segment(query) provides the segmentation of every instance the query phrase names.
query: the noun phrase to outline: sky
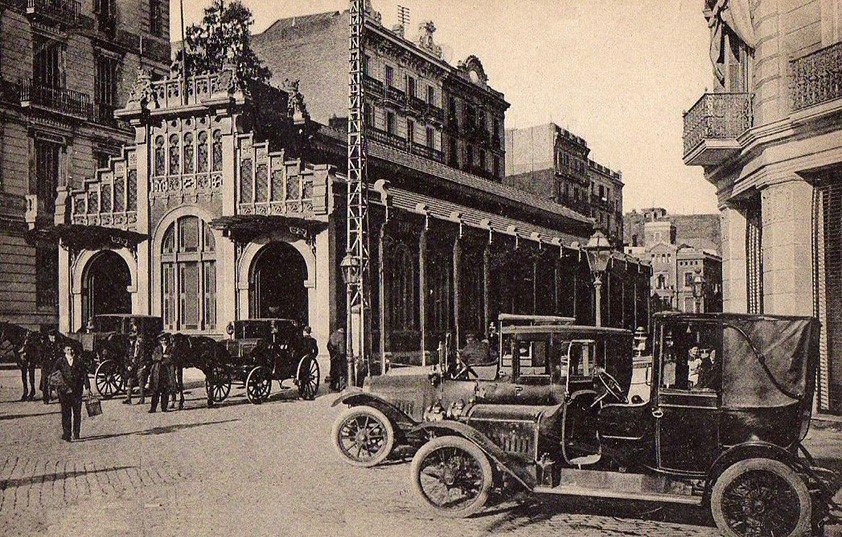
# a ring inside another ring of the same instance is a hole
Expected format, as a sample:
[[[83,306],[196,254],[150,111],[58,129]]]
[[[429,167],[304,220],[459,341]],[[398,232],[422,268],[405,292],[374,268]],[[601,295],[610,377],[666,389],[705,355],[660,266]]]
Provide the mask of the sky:
[[[663,207],[673,214],[708,213],[717,211],[715,188],[703,178],[702,168],[684,166],[682,159],[682,113],[694,104],[713,81],[708,51],[709,31],[702,13],[703,0],[373,0],[373,7],[382,13],[384,25],[391,27],[397,20],[397,4],[410,8],[411,16],[407,37],[416,37],[419,22],[433,20],[437,29],[435,39],[443,47],[445,58],[453,64],[471,54],[480,57],[492,87],[503,92],[511,105],[506,115],[507,128],[554,122],[587,140],[591,158],[624,174],[624,211],[649,207]],[[242,0],[254,13],[253,33],[259,33],[280,18],[348,8],[347,0]],[[186,25],[199,21],[209,0],[183,0]],[[180,40],[179,0],[171,0],[171,36]]]

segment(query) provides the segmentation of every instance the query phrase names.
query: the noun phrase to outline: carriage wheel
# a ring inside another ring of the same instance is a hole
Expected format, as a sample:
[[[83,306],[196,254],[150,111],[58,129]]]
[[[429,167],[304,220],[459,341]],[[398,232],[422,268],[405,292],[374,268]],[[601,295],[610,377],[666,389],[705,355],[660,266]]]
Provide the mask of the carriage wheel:
[[[205,385],[208,398],[214,403],[219,403],[225,400],[229,395],[231,388],[231,373],[226,369],[219,366],[215,366],[211,368],[210,375],[206,378]]]
[[[320,370],[317,360],[310,357],[303,357],[299,362],[297,370],[296,381],[297,379],[299,393],[301,398],[307,400],[314,400],[317,394],[320,380]]]
[[[262,366],[256,366],[248,374],[246,381],[247,398],[253,404],[259,404],[266,400],[270,394],[272,381],[268,369]]]
[[[124,379],[116,361],[114,360],[105,360],[96,368],[95,375],[95,384],[98,392],[102,398],[107,399],[114,397],[124,389]]]
[[[717,527],[725,536],[734,537],[773,535],[792,537],[810,534],[812,510],[812,502],[809,490],[803,479],[791,468],[780,461],[763,458],[753,458],[740,461],[729,467],[719,476],[712,489],[710,504],[712,514]]]
[[[466,517],[481,510],[487,502],[493,482],[492,468],[488,458],[479,447],[464,438],[457,436],[442,436],[434,439],[422,446],[412,460],[411,469],[413,487],[422,498],[426,507],[441,515],[454,518]]]

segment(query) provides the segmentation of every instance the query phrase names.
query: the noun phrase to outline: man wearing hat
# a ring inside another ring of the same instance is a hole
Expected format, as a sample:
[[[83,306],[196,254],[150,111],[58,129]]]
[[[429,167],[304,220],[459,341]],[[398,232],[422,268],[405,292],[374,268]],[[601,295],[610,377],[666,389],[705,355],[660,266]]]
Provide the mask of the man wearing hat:
[[[162,412],[168,412],[168,407],[169,397],[174,387],[175,380],[174,363],[172,353],[171,334],[162,331],[157,337],[158,343],[152,354],[152,358],[150,370],[150,388],[152,401],[149,413],[155,413],[160,402]]]
[[[53,366],[59,357],[63,356],[63,350],[58,339],[58,332],[54,329],[50,329],[47,333],[47,335],[42,352],[41,361],[41,370],[40,387],[42,392],[44,404],[49,404],[51,397],[51,388],[49,384],[48,379],[53,370]]]
[[[129,354],[127,362],[127,397],[123,404],[131,404],[133,388],[137,383],[140,389],[140,398],[138,404],[143,404],[145,400],[146,362],[148,358],[148,345],[145,337],[138,327],[136,321],[132,320],[130,331],[130,337]]]
[[[343,386],[344,370],[346,359],[346,338],[344,328],[340,327],[329,337],[327,346],[330,357],[330,390],[337,391],[341,390]]]

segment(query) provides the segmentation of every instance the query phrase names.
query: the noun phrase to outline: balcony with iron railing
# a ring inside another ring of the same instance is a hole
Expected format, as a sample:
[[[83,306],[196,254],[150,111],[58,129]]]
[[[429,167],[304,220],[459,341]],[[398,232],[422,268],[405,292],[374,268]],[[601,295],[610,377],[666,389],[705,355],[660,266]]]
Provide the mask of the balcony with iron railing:
[[[443,162],[443,153],[440,151],[426,145],[415,143],[414,142],[409,146],[411,153],[412,153],[423,157],[432,160],[439,162]]]
[[[397,104],[405,104],[406,100],[406,96],[405,92],[393,86],[387,85],[385,88],[385,98]]]
[[[842,41],[801,57],[790,61],[791,77],[792,82],[790,88],[793,111],[798,111],[813,106],[842,98]]]
[[[368,75],[363,75],[363,82],[365,91],[370,92],[378,96],[382,96],[384,93],[384,87],[382,82]]]
[[[411,111],[421,114],[425,113],[427,108],[427,104],[424,100],[419,98],[416,96],[410,96],[407,101],[408,107]]]
[[[432,103],[426,103],[426,111],[428,115],[433,119],[441,123],[445,122],[444,121],[444,110]]]
[[[64,88],[51,87],[31,80],[20,82],[20,101],[22,106],[29,108],[34,107],[48,110],[81,120],[90,120],[93,114],[92,103],[89,95]]]
[[[81,9],[80,2],[73,0],[26,0],[26,12],[29,16],[38,18],[38,19],[67,26],[74,26],[78,23]]]
[[[737,138],[751,128],[753,123],[753,93],[705,93],[683,117],[684,163],[690,165],[711,166],[720,164],[740,151],[740,145]]]
[[[407,140],[392,133],[387,132],[372,126],[366,126],[366,134],[373,140],[396,148],[404,151],[408,151],[408,147]]]

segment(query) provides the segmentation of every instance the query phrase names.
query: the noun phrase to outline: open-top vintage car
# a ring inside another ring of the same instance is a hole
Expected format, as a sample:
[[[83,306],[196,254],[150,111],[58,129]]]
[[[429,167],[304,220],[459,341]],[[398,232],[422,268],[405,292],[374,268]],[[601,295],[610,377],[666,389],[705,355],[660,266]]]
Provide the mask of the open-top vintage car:
[[[466,516],[482,510],[494,486],[515,485],[537,493],[675,503],[709,507],[718,529],[728,536],[772,535],[795,536],[816,534],[825,516],[832,475],[815,466],[801,443],[809,426],[818,354],[818,323],[810,318],[715,314],[658,314],[654,324],[654,350],[649,401],[627,399],[630,368],[622,357],[631,353],[631,345],[613,349],[596,341],[571,341],[570,334],[576,327],[514,327],[502,330],[502,340],[510,339],[511,363],[501,360],[498,379],[511,376],[502,398],[492,384],[475,380],[475,389],[448,396],[445,382],[412,402],[424,409],[407,408],[406,396],[391,390],[383,401],[394,407],[390,415],[412,409],[422,418],[416,428],[406,428],[406,434],[426,434],[429,441],[416,452],[411,465],[412,482],[424,505],[446,516]]]
[[[136,326],[137,331],[145,336],[150,345],[150,353],[157,335],[164,328],[161,317],[132,314],[103,314],[93,316],[91,330],[81,333],[71,333],[66,336],[81,343],[83,360],[93,369],[96,389],[103,398],[110,398],[122,392],[125,388],[125,381],[127,361],[130,352],[132,327]]]
[[[301,345],[302,333],[300,325],[295,321],[287,319],[250,319],[234,321],[228,325],[229,339],[224,341],[227,356],[218,361],[209,381],[208,392],[215,402],[223,401],[230,392],[232,378],[244,383],[248,400],[255,405],[267,400],[271,392],[272,381],[277,379],[282,389],[284,380],[292,379],[302,399],[313,400],[317,394],[320,378],[318,359],[308,356]]]
[[[523,316],[501,315],[493,363],[467,366],[458,359],[456,364],[447,364],[447,352],[441,358],[441,362],[432,367],[403,368],[378,377],[366,377],[362,389],[348,388],[333,404],[349,406],[335,421],[332,433],[334,446],[343,459],[355,466],[369,467],[381,463],[398,445],[421,446],[427,435],[418,425],[461,417],[475,404],[516,405],[533,408],[562,404],[583,388],[591,389],[596,381],[599,385],[599,401],[609,396],[609,389],[626,392],[629,387],[632,369],[632,333],[626,330],[571,325],[573,319],[546,316],[527,319]],[[562,366],[559,356],[563,348],[572,361],[572,377]],[[529,341],[514,337],[521,333],[541,334],[542,340]],[[593,404],[577,395],[576,407]]]

